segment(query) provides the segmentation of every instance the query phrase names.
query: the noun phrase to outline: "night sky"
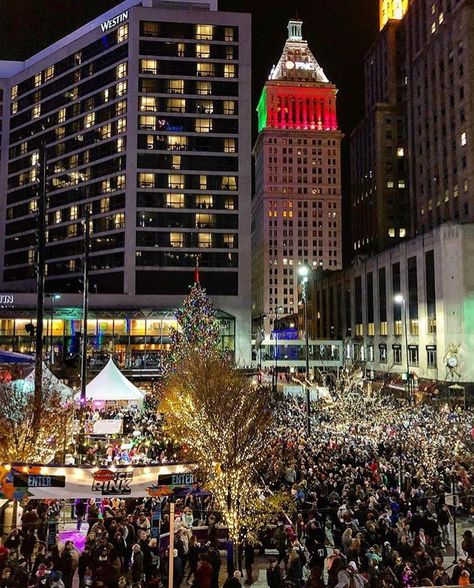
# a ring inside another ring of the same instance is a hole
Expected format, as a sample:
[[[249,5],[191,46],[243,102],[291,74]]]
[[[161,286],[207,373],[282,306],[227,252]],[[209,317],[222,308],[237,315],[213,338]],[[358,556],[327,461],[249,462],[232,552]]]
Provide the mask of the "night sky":
[[[303,35],[329,80],[338,86],[338,118],[340,127],[347,136],[362,117],[364,105],[363,68],[364,55],[377,35],[378,15],[378,0],[219,0],[219,9],[224,10],[251,12],[253,16],[253,101],[255,106],[272,65],[278,62],[287,34],[286,26],[289,19],[296,16],[303,20]],[[107,10],[119,4],[119,0],[15,0],[2,3],[2,15],[0,21],[0,59],[25,59]],[[346,140],[343,150],[343,185],[344,201],[348,202],[348,151]],[[252,130],[256,133],[256,116]],[[346,229],[350,220],[347,215]]]

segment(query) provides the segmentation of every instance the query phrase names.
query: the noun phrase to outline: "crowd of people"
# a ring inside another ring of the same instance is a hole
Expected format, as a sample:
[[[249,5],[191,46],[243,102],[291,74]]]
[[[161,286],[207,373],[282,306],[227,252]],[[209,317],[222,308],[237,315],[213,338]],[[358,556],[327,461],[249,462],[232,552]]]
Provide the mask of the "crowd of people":
[[[273,488],[285,487],[292,494],[296,507],[293,535],[282,527],[277,536],[278,559],[273,565],[279,569],[284,564],[283,580],[295,586],[323,586],[325,582],[330,588],[375,587],[460,584],[474,582],[474,543],[471,532],[467,529],[458,550],[462,558],[453,566],[447,555],[453,536],[452,513],[446,501],[453,491],[460,510],[468,517],[473,507],[472,484],[474,480],[474,469],[472,459],[474,414],[470,411],[451,411],[444,407],[412,406],[378,395],[349,394],[314,406],[310,420],[312,433],[308,439],[305,403],[295,398],[282,400],[276,412],[275,441],[268,449],[266,478],[273,481]],[[304,569],[308,569],[308,580],[303,577]]]
[[[474,479],[474,414],[470,411],[451,411],[445,407],[411,406],[383,396],[350,393],[311,405],[311,432],[308,437],[306,406],[299,398],[282,398],[276,403],[271,438],[263,451],[265,467],[259,472],[269,491],[289,493],[294,507],[286,516],[276,515],[263,549],[273,549],[266,573],[268,588],[401,588],[424,585],[474,584],[474,538],[468,528],[456,546],[457,561],[453,563],[453,515],[462,514],[467,521],[474,510],[472,486]],[[59,502],[31,501],[25,506],[21,529],[13,529],[0,548],[0,588],[72,588],[73,577],[78,576],[80,588],[143,588],[167,585],[169,571],[169,501],[161,498],[161,540],[157,540],[152,513],[157,510],[157,499],[143,500],[108,498],[97,501],[76,500],[73,516],[77,530],[86,530],[85,545],[80,553],[72,541],[49,541],[48,522],[58,516]],[[257,579],[255,539],[243,534],[235,575],[228,548],[219,536],[219,516],[209,495],[192,493],[176,500],[177,519],[173,549],[173,586],[191,585],[195,588],[218,588],[222,583],[221,568],[229,572],[224,588],[239,588],[244,582],[250,585]],[[117,443],[110,442],[101,453],[104,464],[165,463],[173,459],[173,447],[157,444],[151,456],[149,441],[143,449],[148,428],[156,440],[161,433],[160,418],[151,412],[104,415],[123,419],[128,436],[140,439],[126,457]],[[456,513],[450,505],[455,500],[458,506]],[[100,412],[90,418],[104,418]]]

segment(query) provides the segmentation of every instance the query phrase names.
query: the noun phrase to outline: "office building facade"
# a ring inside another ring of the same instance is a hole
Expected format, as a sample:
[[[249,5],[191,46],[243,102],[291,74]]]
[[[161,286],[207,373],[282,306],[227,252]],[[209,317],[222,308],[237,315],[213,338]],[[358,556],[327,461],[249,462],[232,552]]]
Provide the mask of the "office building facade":
[[[341,202],[340,147],[342,135],[337,126],[336,107],[336,87],[329,82],[302,36],[302,21],[292,19],[288,26],[288,37],[278,64],[274,67],[264,88],[258,106],[259,134],[254,148],[255,168],[255,192],[252,204],[252,313],[254,318],[266,316],[262,323],[268,331],[275,314],[288,315],[298,312],[298,269],[303,263],[313,268],[340,269],[342,260],[341,233]]]
[[[179,305],[194,280],[194,268],[199,265],[201,280],[217,307],[233,324],[234,338],[229,344],[238,362],[250,362],[250,210],[251,173],[250,148],[250,15],[219,12],[215,0],[170,2],[145,0],[124,2],[23,63],[0,63],[3,97],[0,222],[2,236],[0,248],[1,287],[4,292],[32,292],[35,288],[35,271],[40,152],[43,144],[47,161],[46,204],[46,291],[62,293],[69,308],[80,302],[85,210],[90,209],[90,275],[92,308],[114,312],[149,309],[165,313]]]

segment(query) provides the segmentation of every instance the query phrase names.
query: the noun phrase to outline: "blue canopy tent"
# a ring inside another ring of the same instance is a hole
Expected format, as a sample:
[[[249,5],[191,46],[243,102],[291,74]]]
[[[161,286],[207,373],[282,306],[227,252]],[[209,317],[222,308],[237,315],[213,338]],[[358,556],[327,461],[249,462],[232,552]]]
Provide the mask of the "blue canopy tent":
[[[16,352],[12,352],[3,350],[0,350],[0,364],[26,364],[34,362],[34,357],[32,356]]]

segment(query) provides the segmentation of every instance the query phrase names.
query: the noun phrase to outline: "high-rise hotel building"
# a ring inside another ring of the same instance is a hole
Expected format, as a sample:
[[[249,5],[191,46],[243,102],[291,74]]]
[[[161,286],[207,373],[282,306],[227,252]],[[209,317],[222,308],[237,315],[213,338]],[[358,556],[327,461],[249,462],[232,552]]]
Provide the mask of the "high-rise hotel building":
[[[252,204],[252,275],[253,298],[252,311],[254,318],[266,314],[265,324],[267,328],[275,314],[292,314],[298,312],[298,267],[305,263],[314,269],[320,268],[332,270],[341,268],[341,201],[340,146],[342,135],[337,125],[336,110],[336,87],[330,83],[302,36],[302,21],[292,19],[288,26],[288,37],[278,64],[273,68],[263,90],[258,106],[258,137],[254,147],[255,169],[255,192]]]
[[[194,269],[199,264],[201,281],[226,321],[225,345],[234,350],[237,361],[250,362],[250,194],[251,190],[250,97],[250,15],[217,11],[217,0],[128,0],[24,62],[0,62],[1,144],[0,192],[0,279],[3,292],[16,292],[16,312],[32,307],[35,282],[40,146],[45,145],[47,159],[46,264],[46,290],[61,293],[63,304],[75,307],[80,300],[85,208],[90,207],[91,252],[90,257],[91,308],[110,318],[164,312],[178,306],[193,280]],[[159,340],[160,316],[155,316],[153,334],[140,326],[141,345]]]

